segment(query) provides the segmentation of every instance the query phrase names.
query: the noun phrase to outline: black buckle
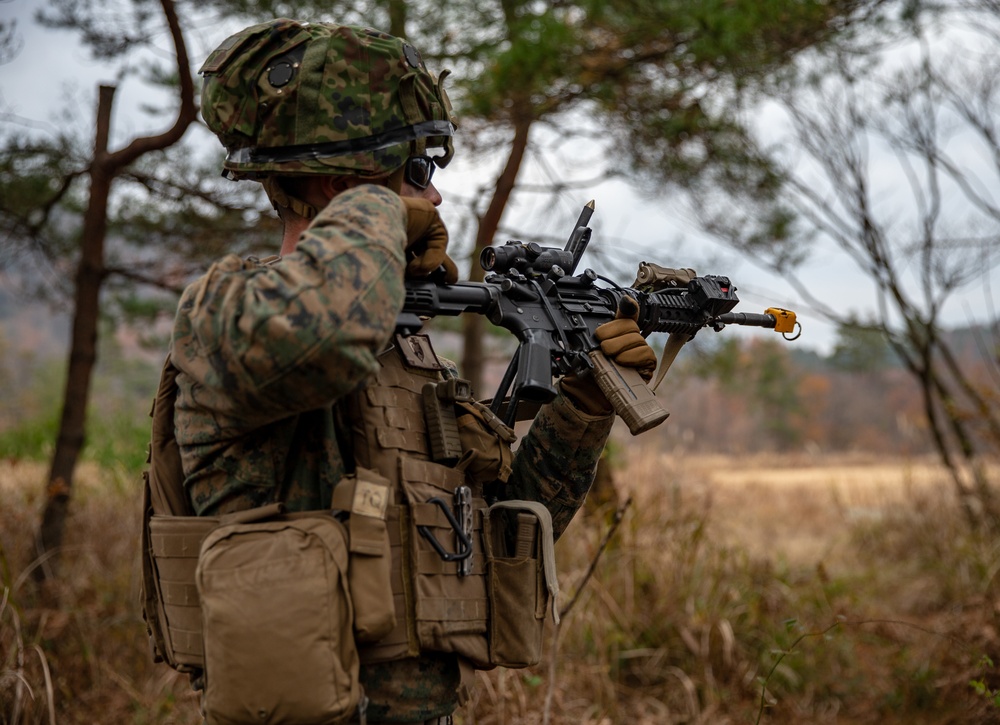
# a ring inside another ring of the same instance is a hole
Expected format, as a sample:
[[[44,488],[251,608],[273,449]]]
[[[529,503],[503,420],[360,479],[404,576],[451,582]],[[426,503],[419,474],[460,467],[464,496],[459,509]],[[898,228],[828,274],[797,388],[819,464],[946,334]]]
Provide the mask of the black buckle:
[[[417,526],[418,531],[431,545],[442,559],[449,562],[454,561],[461,562],[472,556],[473,550],[470,532],[466,532],[463,525],[458,521],[447,502],[439,497],[428,498],[428,503],[432,503],[438,506],[445,515],[456,536],[457,542],[457,551],[451,552],[445,549],[428,527],[421,525]]]

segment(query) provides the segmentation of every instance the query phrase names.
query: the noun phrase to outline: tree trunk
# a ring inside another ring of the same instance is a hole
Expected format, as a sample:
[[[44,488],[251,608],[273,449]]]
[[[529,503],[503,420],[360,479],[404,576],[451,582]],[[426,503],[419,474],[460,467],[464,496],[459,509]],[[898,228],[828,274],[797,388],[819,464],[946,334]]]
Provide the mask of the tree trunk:
[[[75,467],[85,441],[85,423],[92,373],[96,360],[97,329],[99,317],[99,295],[104,276],[104,246],[107,227],[107,207],[112,176],[108,168],[108,144],[111,114],[115,87],[100,86],[97,114],[97,130],[93,160],[89,171],[90,185],[88,206],[84,218],[81,245],[81,254],[75,281],[74,314],[62,413],[48,480],[46,502],[37,543],[42,565],[35,569],[36,577],[43,580],[53,575],[64,532]]]
[[[407,10],[407,4],[406,0],[388,0],[388,11],[390,26],[388,30],[389,34],[401,38],[406,38]]]
[[[481,251],[492,244],[506,206],[516,185],[516,180],[526,152],[532,119],[527,115],[516,123],[510,154],[503,170],[497,180],[496,186],[488,208],[479,221],[474,252],[470,272],[470,281],[483,281],[484,271],[478,263]],[[483,391],[485,359],[483,338],[486,320],[480,315],[466,314],[463,323],[464,344],[463,357],[463,375],[471,382],[473,391],[480,397],[491,396],[494,391]]]
[[[111,117],[115,87],[102,85],[99,89],[94,153],[88,170],[90,181],[88,205],[84,215],[80,259],[75,282],[74,316],[62,415],[48,480],[45,508],[36,541],[40,564],[34,571],[35,578],[42,580],[54,574],[67,519],[74,470],[85,440],[86,413],[96,354],[101,288],[106,274],[104,252],[108,220],[108,206],[111,184],[119,172],[144,154],[164,149],[178,142],[197,117],[193,79],[180,21],[173,0],[159,0],[175,48],[179,89],[178,115],[173,125],[161,134],[133,139],[126,147],[114,153],[108,151]]]

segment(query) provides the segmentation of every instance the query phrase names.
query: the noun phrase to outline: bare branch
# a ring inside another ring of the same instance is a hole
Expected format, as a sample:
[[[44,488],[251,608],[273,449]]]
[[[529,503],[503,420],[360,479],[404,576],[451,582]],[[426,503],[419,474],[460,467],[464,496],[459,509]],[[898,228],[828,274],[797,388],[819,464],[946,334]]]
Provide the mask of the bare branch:
[[[197,109],[194,99],[194,84],[190,69],[190,64],[185,41],[173,0],[161,0],[161,5],[173,42],[176,53],[177,72],[180,84],[180,105],[176,119],[172,127],[165,132],[156,136],[136,138],[127,147],[109,155],[106,163],[112,168],[117,170],[127,166],[144,154],[169,147],[180,140],[197,115]]]

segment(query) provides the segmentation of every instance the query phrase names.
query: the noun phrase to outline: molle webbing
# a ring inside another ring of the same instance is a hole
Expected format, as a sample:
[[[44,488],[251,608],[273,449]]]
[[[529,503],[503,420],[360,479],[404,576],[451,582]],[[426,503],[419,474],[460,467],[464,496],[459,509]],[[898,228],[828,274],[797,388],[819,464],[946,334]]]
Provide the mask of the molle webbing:
[[[354,424],[354,455],[358,465],[377,471],[395,484],[399,484],[399,461],[402,454],[412,459],[427,460],[429,447],[423,410],[422,387],[426,382],[440,380],[440,373],[426,370],[404,370],[395,349],[391,349],[380,357],[381,367],[377,379],[351,397],[348,403],[349,418]]]
[[[455,549],[456,532],[441,506],[451,507],[457,489],[468,484],[462,471],[430,461],[423,386],[443,381],[443,376],[429,360],[427,369],[405,366],[400,351],[394,348],[382,353],[377,378],[348,401],[354,435],[353,446],[357,463],[390,479],[395,486],[395,506],[391,506],[387,518],[392,564],[390,579],[396,608],[396,628],[376,643],[359,649],[362,662],[377,662],[415,656],[422,650],[457,652],[479,666],[490,666],[486,637],[487,609],[482,531],[482,510],[486,507],[479,488],[473,488],[472,570],[469,575],[459,576],[458,561],[445,561],[426,539],[429,534],[447,551]]]
[[[155,563],[156,579],[168,652],[167,661],[172,665],[201,669],[204,665],[201,611],[200,602],[195,581],[195,573],[202,541],[220,522],[215,518],[153,516],[149,522],[150,555]]]
[[[374,644],[361,645],[362,662],[377,662],[416,656],[422,650],[454,652],[476,667],[489,667],[485,557],[482,535],[484,504],[481,485],[470,481],[462,470],[430,461],[423,386],[444,381],[442,373],[430,367],[405,367],[395,349],[380,356],[382,367],[376,380],[346,401],[353,425],[354,449],[359,478],[365,468],[380,474],[390,493],[383,515],[391,559],[389,578],[396,626]],[[176,369],[167,362],[153,413],[153,448],[150,474],[144,495],[143,560],[144,610],[156,652],[174,668],[189,672],[204,669],[202,615],[194,576],[203,540],[221,523],[249,522],[275,517],[316,516],[324,512],[282,513],[280,503],[218,517],[192,517],[185,495],[178,451],[172,435]],[[427,540],[428,535],[447,551],[457,551],[455,528],[442,507],[451,508],[458,489],[467,486],[471,489],[472,526],[471,569],[460,577],[458,562],[444,560]],[[375,554],[374,520],[358,521],[353,544],[362,553]],[[352,511],[355,489],[346,478],[336,489],[333,509]]]

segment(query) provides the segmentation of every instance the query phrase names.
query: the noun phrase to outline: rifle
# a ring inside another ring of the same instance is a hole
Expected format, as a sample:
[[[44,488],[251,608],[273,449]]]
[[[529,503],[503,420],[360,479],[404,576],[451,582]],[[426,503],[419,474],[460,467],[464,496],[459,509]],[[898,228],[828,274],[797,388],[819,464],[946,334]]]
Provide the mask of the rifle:
[[[588,224],[595,207],[593,200],[584,207],[564,250],[516,240],[482,250],[479,263],[489,273],[482,282],[439,283],[429,280],[407,280],[404,306],[397,319],[397,334],[415,334],[427,318],[471,313],[485,315],[491,322],[512,332],[520,343],[489,406],[512,426],[522,403],[547,403],[557,395],[554,376],[593,373],[602,391],[635,436],[660,424],[669,414],[635,369],[620,367],[605,357],[594,337],[596,327],[614,318],[623,299],[629,297],[638,304],[638,325],[644,338],[654,332],[671,333],[660,367],[660,380],[680,347],[707,326],[718,332],[730,324],[770,328],[788,337],[799,326],[792,311],[771,307],[763,314],[731,312],[739,301],[729,277],[713,275],[684,279],[659,266],[642,262],[633,286],[625,289],[590,269],[574,274],[593,233]],[[599,280],[612,286],[598,287]]]

